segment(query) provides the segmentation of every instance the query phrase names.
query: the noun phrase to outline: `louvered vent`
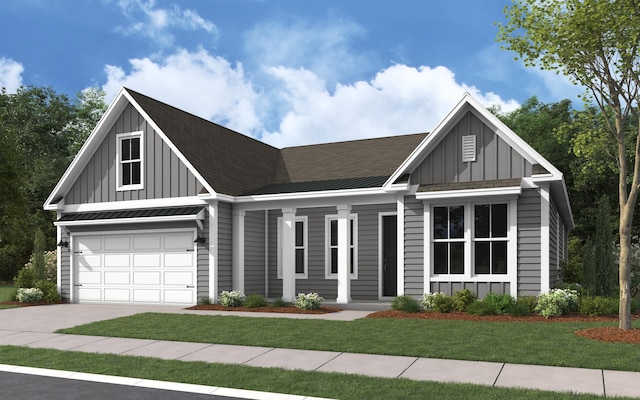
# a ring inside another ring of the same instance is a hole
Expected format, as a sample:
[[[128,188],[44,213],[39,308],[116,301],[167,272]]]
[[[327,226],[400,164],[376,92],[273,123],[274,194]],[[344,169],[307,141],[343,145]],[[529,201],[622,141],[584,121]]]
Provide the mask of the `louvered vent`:
[[[462,162],[472,162],[476,161],[476,136],[474,135],[462,136]]]

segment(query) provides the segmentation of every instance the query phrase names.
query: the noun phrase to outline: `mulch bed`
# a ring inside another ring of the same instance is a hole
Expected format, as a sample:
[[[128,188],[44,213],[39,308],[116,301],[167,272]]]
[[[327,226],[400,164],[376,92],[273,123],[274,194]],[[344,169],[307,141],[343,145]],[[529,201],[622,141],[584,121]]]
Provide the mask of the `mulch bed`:
[[[210,304],[208,305],[197,305],[186,309],[191,310],[201,310],[230,311],[253,312],[280,313],[314,314],[324,314],[342,311],[342,309],[329,306],[322,306],[316,310],[303,310],[294,306],[276,307],[271,306],[252,308],[242,307],[227,307],[217,304]]]
[[[19,307],[40,306],[45,305],[58,304],[62,304],[62,302],[51,303],[47,302],[29,303],[23,303],[16,301],[3,301],[5,302],[0,302],[1,305],[9,305]]]
[[[479,321],[492,322],[536,322],[540,323],[567,322],[618,322],[618,316],[601,316],[593,317],[577,315],[572,315],[556,316],[548,318],[539,315],[523,316],[496,315],[488,316],[478,316],[472,315],[462,312],[442,313],[428,312],[408,313],[394,310],[376,312],[367,316],[367,318],[406,318],[423,319]],[[598,328],[592,328],[576,331],[575,334],[590,339],[607,342],[628,343],[640,343],[640,329],[622,330],[616,327],[600,327]],[[639,319],[640,315],[632,315],[632,319]]]

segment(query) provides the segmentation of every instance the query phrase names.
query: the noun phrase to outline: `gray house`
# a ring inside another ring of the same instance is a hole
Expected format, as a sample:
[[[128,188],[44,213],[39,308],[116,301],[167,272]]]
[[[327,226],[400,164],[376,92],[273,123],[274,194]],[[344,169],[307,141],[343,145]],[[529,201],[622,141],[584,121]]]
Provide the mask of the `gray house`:
[[[58,285],[65,302],[90,302],[162,304],[193,304],[204,296],[216,301],[221,291],[233,289],[291,301],[299,292],[317,292],[327,300],[339,302],[388,300],[402,294],[419,296],[426,292],[449,292],[469,288],[482,296],[489,292],[531,296],[547,291],[559,282],[559,264],[567,258],[567,233],[573,226],[572,214],[562,174],[468,94],[455,107],[431,133],[389,137],[278,149],[128,89],[122,89],[48,198],[43,208],[57,212],[58,251]]]

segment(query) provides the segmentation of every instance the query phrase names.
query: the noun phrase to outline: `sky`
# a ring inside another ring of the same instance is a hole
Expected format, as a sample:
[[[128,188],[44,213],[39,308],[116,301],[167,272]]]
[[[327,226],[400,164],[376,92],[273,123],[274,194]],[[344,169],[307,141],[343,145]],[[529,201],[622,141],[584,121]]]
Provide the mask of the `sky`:
[[[431,131],[468,91],[486,106],[498,105],[505,112],[514,110],[533,95],[547,104],[568,98],[575,101],[582,92],[562,76],[526,67],[496,42],[496,21],[504,21],[503,9],[511,0],[89,0],[57,1],[53,0],[0,1],[0,86],[12,94],[22,85],[44,86],[71,97],[90,87],[103,88],[110,103],[124,86],[277,147],[283,147]]]

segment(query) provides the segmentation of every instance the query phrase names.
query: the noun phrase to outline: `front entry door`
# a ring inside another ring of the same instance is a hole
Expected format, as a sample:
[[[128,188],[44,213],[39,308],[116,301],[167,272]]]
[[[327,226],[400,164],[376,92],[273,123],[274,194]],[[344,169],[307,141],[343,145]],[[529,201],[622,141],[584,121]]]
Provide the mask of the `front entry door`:
[[[385,297],[397,297],[397,215],[384,215],[382,218],[382,295]]]

